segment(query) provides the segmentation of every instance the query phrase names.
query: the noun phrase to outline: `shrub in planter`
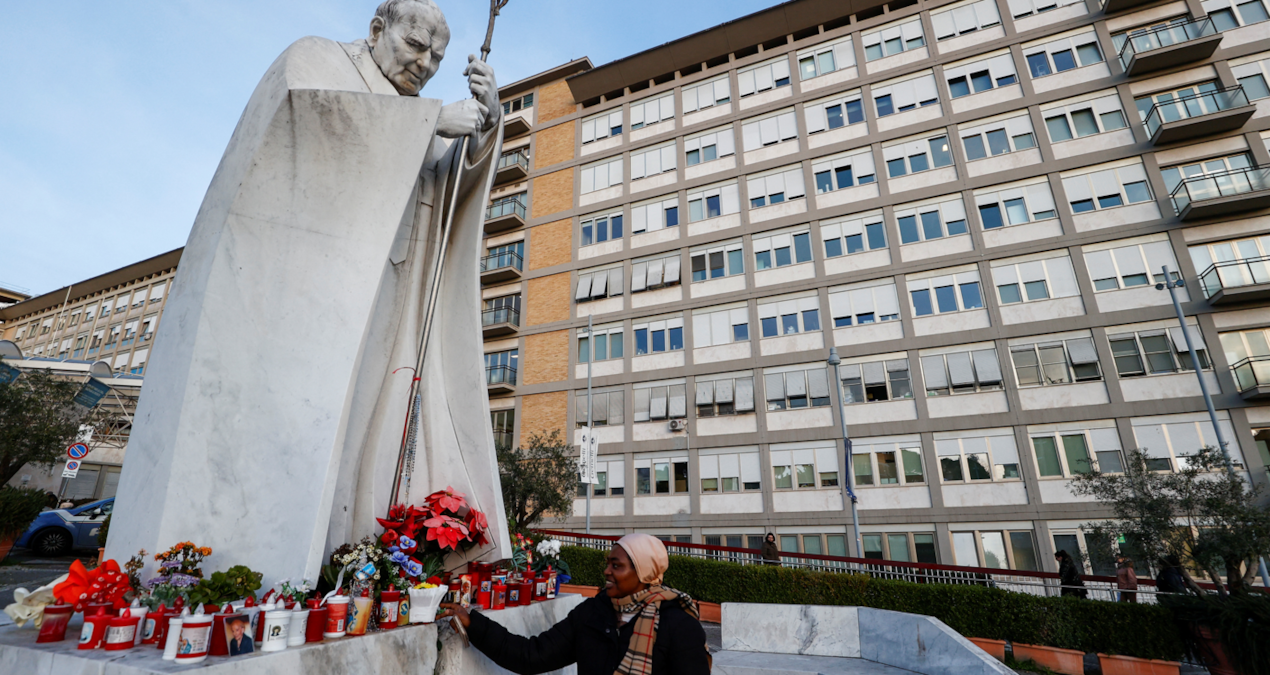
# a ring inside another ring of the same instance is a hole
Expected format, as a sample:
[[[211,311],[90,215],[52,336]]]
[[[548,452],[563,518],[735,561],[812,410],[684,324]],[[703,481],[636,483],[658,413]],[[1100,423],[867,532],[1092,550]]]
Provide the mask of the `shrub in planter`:
[[[23,533],[40,513],[46,502],[46,493],[42,490],[20,487],[0,486],[0,561],[6,556],[14,540]]]
[[[1270,598],[1261,593],[1234,593],[1224,598],[1213,596],[1200,597],[1190,596],[1161,597],[1161,604],[1171,609],[1179,622],[1188,655],[1211,666],[1219,665],[1223,655],[1240,675],[1270,675]]]

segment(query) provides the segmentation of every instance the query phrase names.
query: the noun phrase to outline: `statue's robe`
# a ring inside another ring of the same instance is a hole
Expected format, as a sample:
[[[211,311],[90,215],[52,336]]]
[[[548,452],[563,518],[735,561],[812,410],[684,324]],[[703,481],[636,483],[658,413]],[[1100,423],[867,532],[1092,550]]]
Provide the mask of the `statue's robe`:
[[[107,555],[123,561],[142,547],[154,554],[186,539],[213,548],[208,570],[241,563],[265,574],[266,587],[282,577],[315,579],[331,548],[373,534],[388,508],[421,336],[428,281],[439,245],[447,249],[427,359],[420,374],[423,414],[409,498],[416,505],[432,491],[452,486],[489,517],[492,543],[462,557],[495,559],[511,556],[486,396],[481,337],[479,267],[484,215],[501,142],[501,126],[481,135],[480,153],[468,152],[457,191],[452,183],[459,144],[435,136],[441,101],[399,95],[373,62],[364,41],[346,44],[309,36],[291,45],[263,76],[236,128],[194,223],[158,335],[137,411],[110,531]],[[457,194],[452,232],[443,243],[440,234],[451,194]]]

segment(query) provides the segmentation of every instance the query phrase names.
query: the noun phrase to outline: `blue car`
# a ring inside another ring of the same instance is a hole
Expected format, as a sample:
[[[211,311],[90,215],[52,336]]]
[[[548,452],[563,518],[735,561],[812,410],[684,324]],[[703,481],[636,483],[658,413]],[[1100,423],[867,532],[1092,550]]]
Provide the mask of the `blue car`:
[[[43,556],[59,556],[69,554],[75,549],[98,548],[97,537],[103,521],[112,511],[115,498],[111,497],[70,509],[59,509],[42,512],[14,544],[19,547],[25,547]]]

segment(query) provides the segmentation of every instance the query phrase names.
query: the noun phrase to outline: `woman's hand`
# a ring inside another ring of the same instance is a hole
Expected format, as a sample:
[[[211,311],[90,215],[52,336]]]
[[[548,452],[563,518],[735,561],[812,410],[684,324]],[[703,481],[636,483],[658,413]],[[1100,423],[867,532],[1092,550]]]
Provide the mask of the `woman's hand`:
[[[440,608],[447,610],[446,616],[452,616],[457,617],[464,629],[469,628],[471,621],[471,617],[467,609],[456,603],[441,603]]]

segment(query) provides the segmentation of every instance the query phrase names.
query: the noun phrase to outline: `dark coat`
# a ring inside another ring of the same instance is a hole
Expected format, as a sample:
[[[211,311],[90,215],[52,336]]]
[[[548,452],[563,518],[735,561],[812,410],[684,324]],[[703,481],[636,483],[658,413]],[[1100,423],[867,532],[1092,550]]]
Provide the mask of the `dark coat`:
[[[761,549],[761,556],[765,561],[772,562],[780,562],[780,551],[775,541],[768,541],[765,539],[762,544]]]
[[[1184,578],[1179,569],[1175,567],[1169,566],[1162,569],[1156,578],[1156,584],[1158,592],[1173,593],[1187,593],[1188,591]]]
[[[1063,587],[1060,595],[1084,598],[1087,597],[1087,591],[1084,587],[1083,581],[1074,563],[1069,557],[1060,561],[1059,570],[1060,582]]]
[[[478,612],[472,612],[468,631],[471,644],[500,666],[520,675],[532,675],[563,668],[576,662],[578,675],[612,675],[625,655],[634,627],[634,620],[618,628],[616,613],[609,598],[602,593],[584,601],[552,628],[536,637],[528,638],[512,634],[499,624]],[[660,613],[660,624],[653,650],[652,671],[653,675],[708,675],[710,671],[705,634],[699,622],[674,602],[662,602]]]

